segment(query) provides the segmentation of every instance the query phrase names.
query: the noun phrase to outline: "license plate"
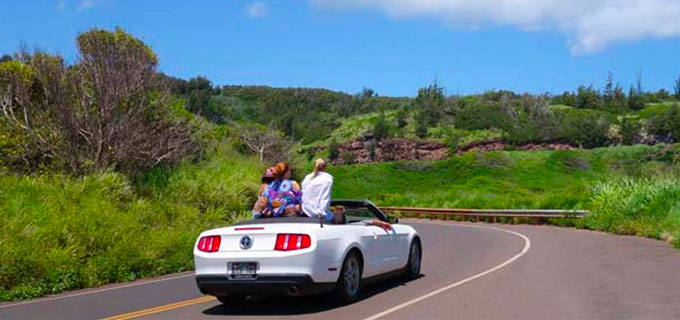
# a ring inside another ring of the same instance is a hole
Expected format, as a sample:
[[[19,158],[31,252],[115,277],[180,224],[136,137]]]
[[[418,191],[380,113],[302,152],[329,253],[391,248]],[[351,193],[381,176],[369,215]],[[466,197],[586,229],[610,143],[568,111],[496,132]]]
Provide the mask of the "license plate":
[[[257,269],[258,265],[257,262],[233,262],[228,264],[228,275],[230,279],[239,280],[252,280],[257,278]]]

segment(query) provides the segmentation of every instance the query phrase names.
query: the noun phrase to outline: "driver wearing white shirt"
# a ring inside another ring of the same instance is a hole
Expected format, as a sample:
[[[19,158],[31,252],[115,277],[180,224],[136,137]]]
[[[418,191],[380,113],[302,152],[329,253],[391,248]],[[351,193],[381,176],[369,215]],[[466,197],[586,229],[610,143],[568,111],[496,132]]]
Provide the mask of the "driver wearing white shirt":
[[[329,211],[333,181],[333,177],[325,171],[326,169],[326,162],[322,159],[315,159],[314,171],[306,176],[302,183],[302,211],[307,215],[311,217],[322,217],[327,221],[331,221],[333,218],[333,214]]]

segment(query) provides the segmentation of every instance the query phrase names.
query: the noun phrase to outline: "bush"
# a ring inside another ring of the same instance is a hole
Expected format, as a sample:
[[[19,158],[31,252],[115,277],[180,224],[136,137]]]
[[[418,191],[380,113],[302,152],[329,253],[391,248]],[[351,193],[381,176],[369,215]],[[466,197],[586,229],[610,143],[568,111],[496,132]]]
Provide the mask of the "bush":
[[[157,83],[156,68],[159,60],[154,52],[140,40],[119,29],[112,32],[96,29],[78,35],[79,58],[75,64],[68,66],[63,58],[38,51],[17,53],[18,59],[0,64],[0,99],[7,102],[2,109],[3,126],[10,126],[12,135],[18,130],[28,139],[21,155],[2,153],[5,163],[21,165],[18,169],[36,172],[43,166],[59,168],[67,172],[80,174],[111,169],[135,175],[155,166],[176,163],[195,150],[188,127],[170,112],[168,95]]]
[[[675,142],[680,141],[680,106],[674,103],[671,107],[659,113],[653,115],[648,118],[646,127],[648,132],[656,136],[656,139],[665,142]]]
[[[585,148],[591,148],[604,146],[609,143],[609,130],[610,122],[608,118],[600,113],[587,110],[564,110],[556,115],[561,126],[560,130],[561,132],[558,139],[565,140]]]

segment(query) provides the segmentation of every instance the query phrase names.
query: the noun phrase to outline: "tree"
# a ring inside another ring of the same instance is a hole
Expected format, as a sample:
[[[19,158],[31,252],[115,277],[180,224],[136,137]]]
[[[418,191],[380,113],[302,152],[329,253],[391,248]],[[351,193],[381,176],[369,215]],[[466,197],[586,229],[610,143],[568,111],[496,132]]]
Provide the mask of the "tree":
[[[607,78],[603,95],[604,101],[606,105],[609,105],[612,101],[614,97],[614,95],[613,74],[609,70]]]
[[[205,116],[210,114],[209,106],[211,97],[212,95],[210,90],[193,90],[188,94],[186,109],[193,113]]]
[[[414,108],[419,115],[418,118],[423,126],[428,127],[436,125],[440,120],[442,116],[446,101],[444,93],[444,88],[440,86],[436,82],[426,87],[421,88],[418,90],[418,94],[414,102]]]
[[[288,160],[290,157],[290,149],[291,145],[290,141],[286,139],[283,133],[279,131],[269,129],[265,126],[254,124],[237,125],[237,136],[249,150],[257,154],[261,163],[270,163]]]
[[[207,77],[202,76],[199,76],[191,78],[187,81],[186,90],[187,90],[186,94],[193,92],[191,91],[202,90],[209,91],[211,95],[212,94],[214,89],[212,83]]]
[[[639,90],[635,87],[631,85],[630,90],[629,88],[628,103],[628,108],[632,110],[640,110],[644,108],[645,106],[644,98],[643,97]]]
[[[422,139],[425,139],[428,135],[428,129],[424,122],[422,121],[418,121],[418,119],[417,118],[417,122],[416,133],[415,131],[416,136]]]
[[[0,63],[11,61],[13,60],[12,56],[5,54],[0,57]]]
[[[603,146],[607,144],[608,140],[609,123],[606,118],[593,113],[588,113],[566,118],[564,124],[567,139],[571,142],[577,144],[581,147],[590,148]]]
[[[599,92],[591,85],[587,87],[583,86],[579,86],[577,90],[577,94],[576,98],[575,107],[580,108],[598,109],[601,105],[601,97]]]
[[[605,107],[609,110],[623,112],[625,108],[626,101],[625,100],[625,95],[622,88],[620,87],[618,83],[614,84],[613,75],[610,71],[608,75],[603,94],[603,103]]]
[[[661,89],[660,89],[655,93],[654,94],[655,98],[660,102],[666,101],[670,99],[671,97],[670,93],[665,89],[663,88]]]
[[[640,128],[640,124],[637,120],[629,118],[630,117],[623,116],[620,123],[621,141],[623,145],[632,145],[638,142],[639,138]]]
[[[378,141],[388,137],[389,133],[389,127],[387,121],[386,121],[384,113],[380,113],[373,130],[373,137]]]
[[[364,99],[369,99],[375,96],[375,92],[371,88],[365,87],[362,90],[361,94],[361,98]]]
[[[0,71],[0,98],[2,102],[2,116],[29,136],[30,152],[44,154],[37,166],[61,161],[68,170],[75,173],[113,169],[132,174],[137,174],[151,167],[176,162],[194,150],[195,145],[190,139],[188,126],[178,119],[174,119],[169,107],[171,100],[167,92],[159,83],[156,71],[158,60],[154,52],[140,40],[135,38],[118,28],[112,32],[96,29],[80,34],[77,38],[79,58],[73,66],[67,66],[62,58],[37,51],[33,53],[22,52],[17,55],[18,61],[9,62],[11,66]]]
[[[618,110],[620,112],[624,112],[626,107],[626,97],[622,87],[620,87],[618,83],[617,83],[614,89],[613,98],[612,103],[611,101],[611,106],[614,110]]]
[[[396,121],[397,127],[399,131],[400,136],[401,135],[403,130],[407,125],[408,124],[407,120],[408,114],[407,110],[404,108],[400,108],[398,112],[397,111]]]
[[[547,141],[551,139],[555,133],[557,124],[555,123],[554,118],[549,107],[549,102],[547,97],[543,96],[534,97],[526,95],[528,96],[523,97],[523,106],[527,115],[528,124],[522,126],[516,129],[518,130],[525,131],[524,135],[528,137],[528,140],[541,141]]]
[[[676,99],[676,100],[680,100],[680,77],[679,77],[675,79],[674,88],[674,95]]]
[[[636,89],[638,94],[642,95],[644,92],[642,85],[642,72],[640,69],[637,74],[636,81]]]
[[[552,98],[551,104],[560,104],[570,106],[576,106],[576,97],[573,92],[569,91],[565,91],[560,95],[556,96]]]

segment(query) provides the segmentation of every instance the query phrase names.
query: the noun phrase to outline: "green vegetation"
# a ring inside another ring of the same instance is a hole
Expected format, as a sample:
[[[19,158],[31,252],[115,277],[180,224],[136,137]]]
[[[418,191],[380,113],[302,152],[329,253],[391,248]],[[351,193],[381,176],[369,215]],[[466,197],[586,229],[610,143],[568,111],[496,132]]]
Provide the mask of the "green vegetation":
[[[680,180],[673,178],[647,178],[637,179],[626,177],[620,177],[609,181],[599,182],[590,188],[590,193],[593,211],[588,217],[578,224],[582,227],[616,233],[642,236],[656,238],[672,243],[680,249]]]
[[[292,161],[298,179],[311,168],[310,160],[320,156],[353,164],[357,156],[340,146],[354,139],[367,137],[365,150],[374,161],[382,139],[399,138],[437,140],[457,151],[485,142],[502,143],[508,151],[529,143],[559,143],[593,150],[469,153],[443,161],[399,162],[333,167],[336,198],[368,198],[384,205],[485,208],[590,208],[593,215],[579,222],[579,227],[660,238],[680,246],[677,160],[678,148],[668,143],[680,142],[680,78],[676,81],[674,96],[662,89],[656,92],[643,91],[640,76],[627,93],[609,76],[603,92],[590,84],[559,95],[535,95],[501,91],[449,96],[437,82],[419,89],[416,97],[384,97],[367,88],[356,94],[309,88],[273,88],[265,86],[216,86],[206,77],[179,79],[157,72],[159,58],[147,44],[120,29],[112,31],[92,29],[77,36],[78,58],[70,62],[60,56],[40,51],[20,51],[0,59],[0,301],[30,298],[51,293],[191,269],[191,248],[200,230],[225,225],[248,216],[263,168],[277,161]]]
[[[193,269],[192,248],[199,232],[213,227],[227,225],[250,214],[244,210],[252,204],[261,168],[252,158],[238,155],[225,148],[209,153],[204,161],[197,163],[184,163],[172,170],[156,169],[135,183],[119,173],[108,172],[92,174],[76,178],[62,175],[21,176],[5,173],[0,175],[0,301],[29,298],[70,289],[82,288]]]
[[[564,157],[570,157],[570,153],[558,152],[496,152],[480,153],[473,152],[445,161],[398,162],[334,167],[331,172],[335,178],[334,196],[340,198],[368,198],[384,205],[407,206],[482,208],[580,208],[587,199],[582,194],[588,182],[596,179],[599,173],[592,169],[588,159],[582,159],[587,169],[571,168],[574,164],[564,164]],[[562,181],[559,188],[553,188],[551,181]]]
[[[472,152],[443,161],[432,161],[380,163],[335,167],[330,170],[335,177],[334,198],[368,198],[382,205],[402,206],[478,208],[585,209],[593,211],[591,215],[579,222],[580,227],[623,234],[633,234],[657,238],[672,242],[680,249],[680,196],[676,171],[678,147],[661,145],[605,148],[583,151],[545,151],[539,152],[509,151],[480,153]]]

